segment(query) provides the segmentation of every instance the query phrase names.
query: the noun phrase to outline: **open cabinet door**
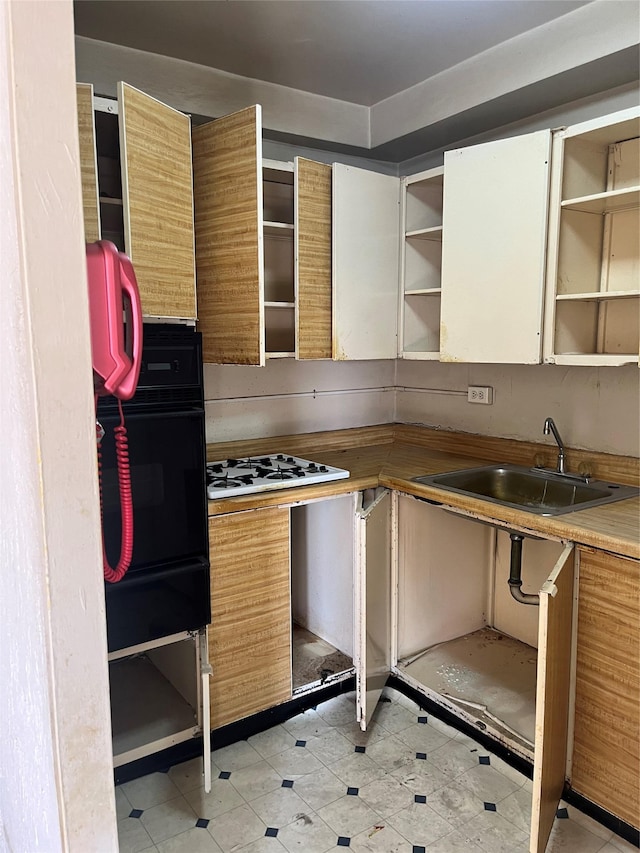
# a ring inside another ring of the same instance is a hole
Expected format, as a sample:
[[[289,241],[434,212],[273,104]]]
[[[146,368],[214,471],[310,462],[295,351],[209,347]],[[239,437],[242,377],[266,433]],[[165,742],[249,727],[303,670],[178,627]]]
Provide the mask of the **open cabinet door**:
[[[85,236],[85,242],[93,242],[101,239],[100,213],[98,199],[97,155],[96,151],[95,122],[93,104],[93,84],[78,83],[76,86],[77,98],[80,162]]]
[[[194,225],[191,156],[191,124],[190,117],[121,82],[118,86],[119,129],[125,235],[125,247],[135,269],[144,315],[196,319]]]
[[[332,302],[333,360],[392,359],[397,358],[397,339],[400,183],[397,177],[373,172],[334,162],[332,169],[332,272],[333,298]]]
[[[539,635],[536,698],[536,716],[530,853],[544,853],[564,786],[566,765],[568,738],[572,626],[574,591],[574,546],[568,543],[540,592]]]
[[[205,362],[265,366],[263,211],[261,108],[257,105],[193,128],[193,170],[198,293],[198,327],[203,337],[203,358]]]
[[[359,494],[359,503],[356,514],[356,558],[355,609],[356,629],[354,662],[356,669],[356,697],[357,719],[364,732],[376,707],[390,671],[391,657],[391,612],[390,593],[391,533],[390,529],[391,493],[381,489],[369,505],[363,504],[363,494]]]

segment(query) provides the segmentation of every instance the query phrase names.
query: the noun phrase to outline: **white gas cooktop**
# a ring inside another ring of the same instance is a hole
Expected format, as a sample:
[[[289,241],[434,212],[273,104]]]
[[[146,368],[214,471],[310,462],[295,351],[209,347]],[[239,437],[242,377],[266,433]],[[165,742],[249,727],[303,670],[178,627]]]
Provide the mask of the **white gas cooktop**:
[[[229,459],[207,463],[207,491],[209,499],[214,499],[330,481],[349,477],[349,471],[282,453],[239,459]]]

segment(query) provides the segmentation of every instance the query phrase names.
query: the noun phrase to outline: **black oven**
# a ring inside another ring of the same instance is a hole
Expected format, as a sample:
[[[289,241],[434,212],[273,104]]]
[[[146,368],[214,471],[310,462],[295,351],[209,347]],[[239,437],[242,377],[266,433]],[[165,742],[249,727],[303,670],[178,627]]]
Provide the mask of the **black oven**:
[[[143,361],[136,395],[123,405],[128,440],[134,522],[133,560],[125,577],[115,584],[105,583],[109,652],[186,630],[197,629],[210,622],[208,543],[207,531],[205,426],[200,333],[184,326],[144,324]],[[120,422],[116,400],[110,396],[99,400],[98,419],[105,430],[101,451],[101,472],[104,545],[109,564],[115,567],[120,555],[121,515],[113,428]]]

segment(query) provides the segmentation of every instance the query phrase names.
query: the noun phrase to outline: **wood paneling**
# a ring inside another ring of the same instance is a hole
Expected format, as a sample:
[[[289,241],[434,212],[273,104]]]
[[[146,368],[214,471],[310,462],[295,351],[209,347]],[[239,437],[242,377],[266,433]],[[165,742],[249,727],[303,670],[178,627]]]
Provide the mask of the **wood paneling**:
[[[89,84],[77,84],[77,102],[81,177],[85,238],[86,242],[93,242],[100,239],[100,222],[98,198],[95,134],[95,128],[93,104],[93,86]]]
[[[538,662],[536,692],[536,714],[531,836],[530,850],[534,853],[544,853],[564,786],[567,750],[569,707],[574,572],[574,547],[567,545],[540,593],[540,624],[538,642]]]
[[[297,205],[296,212],[297,298],[298,304],[297,351],[299,359],[317,359],[332,358],[331,254],[331,166],[296,157]]]
[[[193,158],[199,328],[203,336],[203,357],[205,362],[265,365],[264,297],[264,276],[262,240],[262,195],[260,106],[255,106],[193,129]]]
[[[571,785],[574,790],[636,827],[640,827],[640,564],[636,561],[581,549],[580,556],[574,745]]]
[[[220,516],[209,520],[211,579],[211,625],[209,629],[209,658],[213,667],[210,691],[212,728],[216,728],[291,699],[291,639],[289,509],[268,508],[257,511]]]
[[[134,264],[144,315],[196,319],[190,118],[125,84],[118,83],[120,141],[122,164],[126,251]]]

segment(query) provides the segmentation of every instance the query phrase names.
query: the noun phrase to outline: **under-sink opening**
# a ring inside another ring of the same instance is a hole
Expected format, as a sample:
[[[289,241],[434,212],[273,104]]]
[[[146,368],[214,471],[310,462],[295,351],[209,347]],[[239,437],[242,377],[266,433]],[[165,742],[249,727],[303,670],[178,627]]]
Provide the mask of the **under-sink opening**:
[[[292,690],[294,694],[353,673],[353,639],[354,627],[353,580],[354,554],[353,495],[340,496],[291,508],[291,591],[292,613]]]
[[[535,736],[536,689],[539,607],[521,604],[512,598],[508,584],[511,548],[510,532],[405,496],[398,501],[398,626],[397,673],[412,685],[485,732],[489,731],[521,754],[532,756]],[[564,548],[561,542],[524,537],[522,555],[523,592],[539,593]]]

